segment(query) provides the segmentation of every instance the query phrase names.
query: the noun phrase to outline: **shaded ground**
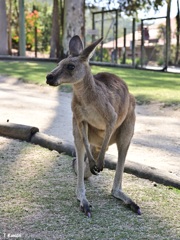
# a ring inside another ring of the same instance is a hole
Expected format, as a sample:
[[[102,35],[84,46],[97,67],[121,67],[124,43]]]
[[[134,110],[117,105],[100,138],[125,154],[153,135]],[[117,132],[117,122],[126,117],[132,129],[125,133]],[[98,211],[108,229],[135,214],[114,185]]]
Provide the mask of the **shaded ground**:
[[[140,205],[143,214],[139,216],[135,214],[128,209],[118,200],[113,198],[110,193],[115,172],[105,169],[99,176],[95,176],[86,181],[87,196],[93,207],[92,218],[88,219],[79,209],[75,194],[76,177],[72,170],[70,157],[58,153],[29,143],[0,137],[0,199],[0,239],[46,240],[91,240],[95,239],[110,240],[152,240],[156,239],[161,240],[176,240],[180,239],[180,207],[179,203],[180,199],[180,191],[160,185],[156,186],[148,180],[140,179],[134,176],[128,174],[124,174],[124,190]]]
[[[38,127],[41,132],[61,138],[73,143],[71,117],[72,119],[71,106],[71,93],[67,93],[58,91],[58,88],[54,88],[47,86],[41,86],[30,84],[25,84],[12,78],[4,78],[0,77],[0,99],[1,103],[0,112],[0,122],[4,122],[9,121],[13,123],[17,123],[31,125]],[[137,118],[134,138],[130,147],[127,158],[128,160],[138,162],[150,166],[158,168],[166,172],[169,172],[179,178],[180,174],[180,110],[176,107],[168,107],[164,108],[162,104],[151,104],[147,105],[137,106],[136,110],[137,114]],[[116,146],[111,146],[109,152],[110,153],[116,155]]]

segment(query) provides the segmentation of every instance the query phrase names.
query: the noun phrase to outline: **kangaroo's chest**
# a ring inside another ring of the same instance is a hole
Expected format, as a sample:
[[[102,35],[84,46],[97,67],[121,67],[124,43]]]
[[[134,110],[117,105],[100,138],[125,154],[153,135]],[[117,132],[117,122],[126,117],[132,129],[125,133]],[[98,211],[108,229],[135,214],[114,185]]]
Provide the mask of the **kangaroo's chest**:
[[[98,129],[103,130],[104,130],[106,126],[105,127],[105,122],[103,117],[99,112],[97,107],[92,105],[90,106],[84,106],[84,107],[82,106],[81,108],[83,120],[89,123],[89,125],[90,125]]]
[[[98,106],[97,108],[96,104],[84,104],[81,102],[76,101],[72,101],[72,109],[74,117],[80,122],[85,121],[90,125],[100,130],[105,130],[106,126],[104,118],[100,113],[98,110]]]

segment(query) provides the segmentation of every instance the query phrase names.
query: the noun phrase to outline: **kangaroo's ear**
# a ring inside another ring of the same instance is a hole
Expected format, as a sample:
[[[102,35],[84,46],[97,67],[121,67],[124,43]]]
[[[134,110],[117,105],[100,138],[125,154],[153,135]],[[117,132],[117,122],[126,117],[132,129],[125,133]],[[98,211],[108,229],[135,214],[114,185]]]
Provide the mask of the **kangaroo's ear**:
[[[69,43],[69,50],[71,55],[73,56],[77,56],[82,52],[84,47],[83,48],[83,44],[79,36],[78,35],[74,35],[76,36],[72,37]]]
[[[103,39],[104,38],[100,38],[100,39],[96,41],[84,49],[80,55],[80,57],[84,59],[85,60],[89,60],[93,55],[97,46]]]

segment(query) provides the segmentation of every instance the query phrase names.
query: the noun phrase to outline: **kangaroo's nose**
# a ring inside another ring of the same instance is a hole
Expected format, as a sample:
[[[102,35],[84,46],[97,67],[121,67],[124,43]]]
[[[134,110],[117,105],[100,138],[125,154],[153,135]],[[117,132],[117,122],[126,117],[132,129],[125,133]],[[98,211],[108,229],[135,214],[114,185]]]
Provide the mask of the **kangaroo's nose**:
[[[46,78],[46,82],[47,84],[51,84],[53,81],[53,77],[54,79],[53,73],[52,75],[51,73],[47,75]]]

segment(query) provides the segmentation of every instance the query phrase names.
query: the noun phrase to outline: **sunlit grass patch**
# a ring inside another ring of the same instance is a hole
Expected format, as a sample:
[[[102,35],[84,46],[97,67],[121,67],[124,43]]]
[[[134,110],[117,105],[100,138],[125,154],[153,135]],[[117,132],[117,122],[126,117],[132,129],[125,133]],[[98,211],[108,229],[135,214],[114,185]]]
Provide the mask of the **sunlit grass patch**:
[[[24,62],[14,61],[0,61],[0,75],[3,75],[12,76],[21,80],[25,82],[29,82],[39,84],[46,84],[46,76],[49,71],[53,69],[56,65],[55,63],[45,62],[46,63],[34,62],[30,62],[22,61]]]
[[[179,85],[180,74],[149,71],[133,69],[119,68],[106,67],[92,66],[92,70],[93,74],[100,72],[109,72],[117,75],[123,79],[128,85],[130,91],[136,98],[138,103],[148,103],[153,101],[158,102],[162,102],[169,105],[174,104],[180,104],[180,83]],[[4,61],[0,61],[0,75],[7,75],[15,77],[25,82],[37,83],[44,85],[46,84],[46,76],[56,65],[55,63],[47,62],[32,62]],[[62,86],[61,85],[61,90],[69,92],[73,89],[67,84]]]
[[[72,159],[68,156],[33,145],[26,143],[9,139],[9,145],[5,144],[0,145],[1,153],[3,157],[1,161],[0,176],[1,201],[0,202],[0,232],[21,233],[23,239],[90,239],[121,239],[152,240],[156,239],[161,240],[176,240],[180,238],[180,231],[179,227],[180,217],[179,213],[180,209],[179,203],[180,199],[180,191],[160,185],[155,186],[150,181],[138,178],[128,174],[124,174],[124,179],[123,183],[124,191],[129,195],[141,206],[142,214],[140,217],[125,207],[123,203],[111,196],[111,189],[115,172],[110,170],[106,169],[100,174],[85,181],[88,199],[92,205],[92,219],[87,218],[79,209],[79,204],[76,199],[75,191],[76,185],[76,176],[72,169]],[[11,154],[15,160],[9,158]]]

